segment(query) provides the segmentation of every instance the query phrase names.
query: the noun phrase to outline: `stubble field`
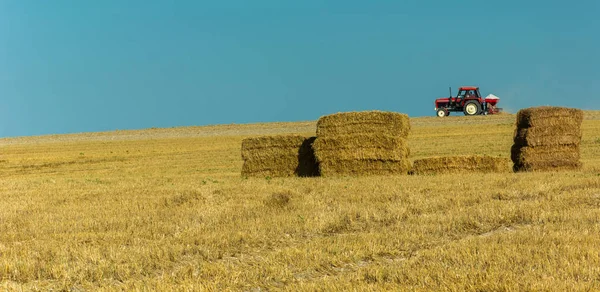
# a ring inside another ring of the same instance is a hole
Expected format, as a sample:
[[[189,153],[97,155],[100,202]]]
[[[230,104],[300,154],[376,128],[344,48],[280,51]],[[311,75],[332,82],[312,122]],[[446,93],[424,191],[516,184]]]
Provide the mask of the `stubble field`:
[[[583,170],[565,172],[323,178],[245,178],[240,175],[242,163],[240,152],[242,138],[260,135],[288,133],[314,135],[316,122],[210,126],[0,139],[0,289],[12,291],[145,291],[384,290],[557,290],[600,290],[600,113],[596,111],[586,111],[581,148]],[[483,117],[413,118],[409,141],[412,159],[441,155],[476,154],[510,157],[515,116],[509,114]]]

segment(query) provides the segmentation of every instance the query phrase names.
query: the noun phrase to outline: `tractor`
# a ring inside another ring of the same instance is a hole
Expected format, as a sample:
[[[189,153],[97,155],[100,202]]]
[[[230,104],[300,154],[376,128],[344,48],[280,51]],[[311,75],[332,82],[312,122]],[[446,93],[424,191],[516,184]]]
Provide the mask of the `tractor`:
[[[496,114],[502,111],[502,109],[495,107],[500,99],[492,94],[491,94],[484,98],[481,97],[479,87],[467,86],[459,87],[458,93],[456,97],[452,97],[451,88],[450,89],[450,96],[446,98],[439,98],[435,100],[435,110],[438,117],[446,117],[452,112],[463,112],[465,116]]]

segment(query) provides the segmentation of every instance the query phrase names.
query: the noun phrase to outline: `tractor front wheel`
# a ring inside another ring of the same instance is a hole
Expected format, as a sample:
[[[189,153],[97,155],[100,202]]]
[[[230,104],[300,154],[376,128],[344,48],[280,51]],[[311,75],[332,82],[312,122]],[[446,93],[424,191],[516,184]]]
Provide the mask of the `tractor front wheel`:
[[[469,116],[473,115],[477,115],[481,113],[481,106],[478,102],[474,101],[468,101],[464,106],[464,111],[463,109],[464,114]]]
[[[445,109],[443,108],[441,108],[437,110],[437,116],[440,117],[444,117],[448,116],[449,112]]]

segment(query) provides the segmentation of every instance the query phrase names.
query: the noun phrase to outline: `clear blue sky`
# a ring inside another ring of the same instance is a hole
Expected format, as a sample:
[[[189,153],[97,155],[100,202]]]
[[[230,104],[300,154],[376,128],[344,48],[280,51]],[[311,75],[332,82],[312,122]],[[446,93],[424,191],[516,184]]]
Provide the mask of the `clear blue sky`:
[[[315,120],[324,115],[341,111],[386,110],[406,113],[412,116],[434,116],[433,99],[447,95],[449,86],[478,85],[484,95],[492,93],[502,98],[499,105],[514,112],[521,108],[540,105],[557,105],[600,110],[600,1],[513,1],[434,1],[282,0],[164,1],[105,0],[101,1],[61,0],[0,0],[0,137],[177,126],[261,122]]]

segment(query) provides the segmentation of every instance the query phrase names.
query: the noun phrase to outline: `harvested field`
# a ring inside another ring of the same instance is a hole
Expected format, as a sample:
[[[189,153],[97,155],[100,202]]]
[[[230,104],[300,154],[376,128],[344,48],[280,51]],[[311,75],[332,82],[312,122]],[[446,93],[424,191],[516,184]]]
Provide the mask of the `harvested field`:
[[[491,173],[498,172],[509,172],[511,169],[511,162],[508,158],[485,156],[449,156],[447,157],[436,157],[420,159],[415,160],[413,164],[412,173],[421,175],[426,174],[460,173],[471,172]]]
[[[303,178],[295,177],[243,177],[239,174],[244,162],[240,154],[243,139],[274,135],[314,136],[317,121],[291,123],[230,125],[118,131],[0,139],[0,290],[5,291],[600,291],[600,256],[600,223],[600,111],[586,111],[580,148],[582,170],[565,172],[467,173],[459,175],[407,175]],[[437,156],[476,155],[510,158],[516,115],[483,116],[411,117],[410,147],[412,161]]]
[[[276,135],[251,138],[247,138],[242,141],[242,146],[241,155],[244,162],[242,166],[242,176],[275,177],[306,176],[316,176],[318,173],[318,169],[312,148],[315,137],[309,137],[294,135]]]
[[[317,123],[317,137],[325,137],[342,135],[361,134],[369,133],[389,135],[389,136],[406,138],[411,130],[410,121],[408,115],[394,112],[370,111],[362,112],[346,112],[333,114],[321,117]]]

